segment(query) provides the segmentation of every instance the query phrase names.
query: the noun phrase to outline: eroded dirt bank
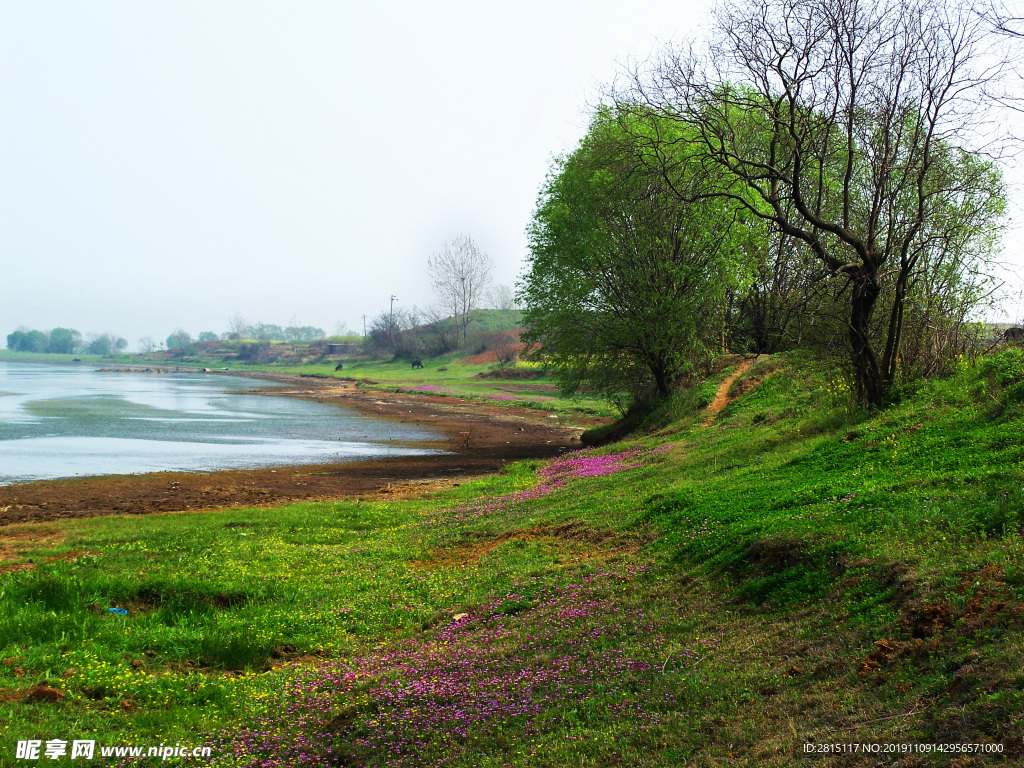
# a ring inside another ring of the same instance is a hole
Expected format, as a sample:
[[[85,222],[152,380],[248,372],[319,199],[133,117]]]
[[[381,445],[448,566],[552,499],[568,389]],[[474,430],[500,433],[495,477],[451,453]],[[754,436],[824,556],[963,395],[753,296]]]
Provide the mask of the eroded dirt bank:
[[[0,487],[0,525],[112,514],[144,514],[158,512],[254,506],[372,494],[407,495],[424,492],[498,469],[507,461],[551,456],[579,444],[579,428],[568,427],[547,413],[525,408],[507,408],[450,397],[398,394],[360,387],[342,381],[279,375],[260,376],[287,384],[266,394],[302,397],[341,405],[370,415],[436,429],[448,437],[428,446],[454,452],[446,455],[399,457],[353,462],[200,473],[160,473],[45,481]],[[590,427],[605,420],[576,418],[576,422]]]

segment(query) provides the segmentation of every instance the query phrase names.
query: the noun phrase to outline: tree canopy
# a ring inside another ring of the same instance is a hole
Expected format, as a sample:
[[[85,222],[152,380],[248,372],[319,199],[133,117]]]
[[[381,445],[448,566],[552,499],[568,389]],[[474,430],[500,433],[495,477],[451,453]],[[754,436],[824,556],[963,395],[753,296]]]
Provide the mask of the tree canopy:
[[[966,264],[984,251],[984,239],[964,235],[989,230],[1001,214],[1002,186],[993,166],[965,147],[986,100],[986,88],[1006,67],[1005,59],[993,55],[985,20],[964,4],[910,0],[735,0],[721,4],[712,16],[712,36],[704,48],[669,49],[653,72],[636,75],[633,88],[619,94],[619,109],[673,119],[687,128],[718,195],[732,199],[811,251],[830,272],[845,281],[848,295],[848,339],[858,387],[865,402],[877,406],[895,375],[910,281],[927,261],[949,264],[951,256]],[[883,293],[891,291],[888,320],[880,330],[873,319]]]
[[[13,351],[26,352],[72,354],[80,349],[82,341],[81,334],[77,331],[72,329],[57,327],[48,332],[39,330],[20,329],[7,335],[7,348]]]
[[[746,279],[742,251],[733,247],[736,204],[718,197],[682,205],[676,190],[685,189],[696,195],[703,183],[701,171],[678,155],[671,175],[652,174],[645,166],[645,131],[673,132],[678,140],[680,127],[669,122],[633,121],[626,131],[622,115],[606,109],[595,116],[587,134],[575,151],[556,161],[542,193],[530,230],[529,270],[520,287],[527,343],[535,344],[554,369],[564,392],[572,393],[584,388],[614,397],[627,392],[635,402],[652,394],[668,395],[688,369],[714,351],[720,332],[722,294]]]
[[[178,328],[166,338],[166,347],[176,353],[178,357],[183,358],[192,346],[193,340],[189,332],[181,328]]]

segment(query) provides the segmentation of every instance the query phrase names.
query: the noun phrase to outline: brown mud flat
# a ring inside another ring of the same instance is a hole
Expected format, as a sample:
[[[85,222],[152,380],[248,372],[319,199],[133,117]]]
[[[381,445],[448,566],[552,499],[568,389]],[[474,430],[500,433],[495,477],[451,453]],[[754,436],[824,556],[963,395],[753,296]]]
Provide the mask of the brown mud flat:
[[[67,479],[0,486],[0,526],[115,514],[135,514],[275,505],[289,502],[325,500],[368,495],[408,496],[428,492],[501,469],[503,463],[525,459],[550,457],[580,445],[579,434],[584,428],[604,423],[606,419],[573,417],[579,426],[570,427],[546,413],[527,408],[494,406],[459,398],[388,392],[360,387],[339,379],[317,379],[270,373],[261,377],[285,383],[288,387],[266,391],[267,395],[299,397],[342,406],[379,418],[432,428],[448,437],[423,446],[447,450],[448,454],[394,457],[341,463],[195,473],[174,472]]]

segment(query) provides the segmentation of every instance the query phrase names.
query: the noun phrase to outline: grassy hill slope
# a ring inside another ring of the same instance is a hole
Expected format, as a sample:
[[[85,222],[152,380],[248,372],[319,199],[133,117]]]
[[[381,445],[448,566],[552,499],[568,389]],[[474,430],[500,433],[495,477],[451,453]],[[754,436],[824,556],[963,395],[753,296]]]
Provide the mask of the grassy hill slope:
[[[731,369],[678,398],[653,417],[643,437],[543,463],[525,463],[441,495],[393,500],[360,500],[198,514],[96,519],[0,531],[9,564],[0,581],[0,764],[13,763],[15,740],[95,737],[101,744],[207,743],[215,765],[677,766],[682,765],[995,765],[1024,757],[1024,539],[1023,354],[1010,349],[926,386],[880,414],[859,413],[830,367],[791,356],[764,357],[729,384],[731,402],[710,420],[704,410]],[[807,744],[906,744],[876,755],[807,751]],[[932,744],[980,744],[982,752],[936,751]]]

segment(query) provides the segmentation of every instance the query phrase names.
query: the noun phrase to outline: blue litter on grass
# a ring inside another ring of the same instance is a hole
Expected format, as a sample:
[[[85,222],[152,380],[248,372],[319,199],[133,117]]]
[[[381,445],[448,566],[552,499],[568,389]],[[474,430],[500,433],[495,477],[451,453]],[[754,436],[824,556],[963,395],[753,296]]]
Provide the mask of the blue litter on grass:
[[[125,616],[129,615],[127,609],[111,607],[113,608],[108,608],[108,612],[118,615]]]

